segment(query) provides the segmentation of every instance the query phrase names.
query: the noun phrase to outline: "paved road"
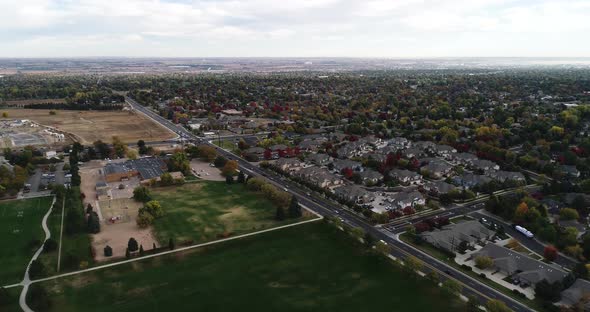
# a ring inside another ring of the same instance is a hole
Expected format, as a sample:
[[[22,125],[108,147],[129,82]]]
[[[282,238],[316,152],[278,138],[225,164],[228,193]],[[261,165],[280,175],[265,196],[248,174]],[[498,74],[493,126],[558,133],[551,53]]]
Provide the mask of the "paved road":
[[[303,190],[297,185],[287,180],[283,180],[270,174],[233,154],[193,135],[187,130],[158,115],[129,98],[126,98],[127,103],[150,118],[178,134],[195,142],[209,145],[216,149],[220,155],[237,161],[241,169],[248,173],[264,177],[272,183],[281,188],[285,188],[296,197],[300,203],[323,216],[340,217],[342,221],[350,226],[359,227],[379,240],[387,242],[392,248],[391,255],[398,258],[403,258],[409,255],[415,256],[425,263],[425,271],[434,270],[440,273],[441,281],[450,278],[458,281],[464,285],[462,294],[466,296],[475,296],[483,305],[490,299],[499,299],[503,301],[514,311],[531,311],[531,309],[519,302],[482,283],[458,270],[400,241],[395,234],[383,229],[379,229],[369,224],[360,217],[332,202],[319,197],[309,196],[307,191]]]
[[[544,252],[545,245],[541,242],[536,239],[531,239],[527,238],[521,233],[517,231],[508,223],[496,216],[494,216],[488,213],[478,212],[473,212],[471,215],[478,218],[484,217],[493,221],[501,225],[505,228],[505,232],[510,235],[517,240],[523,245],[527,248],[538,254],[542,256]],[[562,254],[554,261],[561,266],[571,270],[577,263],[577,261]]]

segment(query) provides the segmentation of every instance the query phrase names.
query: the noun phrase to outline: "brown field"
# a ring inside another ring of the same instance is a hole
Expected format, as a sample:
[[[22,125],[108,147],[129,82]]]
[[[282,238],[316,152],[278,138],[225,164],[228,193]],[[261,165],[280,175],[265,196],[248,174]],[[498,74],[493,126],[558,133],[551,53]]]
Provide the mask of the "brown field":
[[[61,131],[70,133],[82,144],[91,144],[95,141],[100,140],[107,142],[111,142],[113,136],[117,136],[125,142],[133,143],[140,139],[147,141],[156,141],[174,138],[176,135],[163,127],[142,115],[133,112],[123,111],[80,111],[58,110],[56,115],[49,115],[50,110],[38,109],[6,109],[1,112],[8,112],[8,118],[0,118],[1,119],[27,119],[32,120],[40,124],[56,128]]]

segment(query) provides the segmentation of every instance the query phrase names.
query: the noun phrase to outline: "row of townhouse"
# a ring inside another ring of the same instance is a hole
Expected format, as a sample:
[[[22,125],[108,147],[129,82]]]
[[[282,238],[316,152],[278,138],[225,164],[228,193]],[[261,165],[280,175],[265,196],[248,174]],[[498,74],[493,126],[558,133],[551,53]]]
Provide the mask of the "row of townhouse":
[[[296,176],[306,180],[321,188],[332,188],[336,186],[341,185],[345,182],[343,179],[324,168],[310,167],[305,167],[292,173]]]
[[[358,205],[365,206],[372,202],[376,197],[374,193],[370,192],[359,186],[355,185],[343,185],[333,189],[334,194],[338,197],[348,202],[352,202]]]

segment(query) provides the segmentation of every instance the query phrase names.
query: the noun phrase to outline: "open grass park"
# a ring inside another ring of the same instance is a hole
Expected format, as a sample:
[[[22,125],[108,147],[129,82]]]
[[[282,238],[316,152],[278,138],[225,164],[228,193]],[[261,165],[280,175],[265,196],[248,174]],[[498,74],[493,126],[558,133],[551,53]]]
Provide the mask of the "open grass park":
[[[224,182],[210,181],[200,181],[195,183],[188,183],[178,187],[165,187],[152,190],[152,197],[160,202],[165,212],[162,218],[155,220],[153,227],[157,239],[162,243],[168,242],[169,238],[174,238],[177,242],[190,241],[197,243],[246,233],[269,228],[300,220],[287,220],[279,222],[274,219],[276,207],[269,199],[265,198],[259,193],[249,190],[242,184],[236,184],[229,185]]]
[[[459,303],[442,294],[440,289],[423,279],[407,275],[383,256],[374,254],[337,229],[321,222],[316,222],[196,249],[189,252],[158,257],[41,283],[52,299],[51,311],[159,311],[163,310],[178,311],[343,311],[430,311],[435,307],[438,312],[458,311]]]

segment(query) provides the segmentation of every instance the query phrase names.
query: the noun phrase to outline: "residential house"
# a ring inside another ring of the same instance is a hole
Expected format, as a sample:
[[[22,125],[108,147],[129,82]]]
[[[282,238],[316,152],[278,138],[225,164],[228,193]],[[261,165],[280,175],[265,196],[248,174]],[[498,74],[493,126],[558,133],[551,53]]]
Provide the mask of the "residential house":
[[[243,151],[242,153],[245,159],[249,161],[259,161],[263,159],[264,157],[265,149],[260,147],[252,147]]]
[[[327,165],[332,162],[332,156],[331,158],[328,154],[324,154],[316,153],[315,154],[311,154],[306,157],[306,162],[313,164],[317,166],[323,166]]]
[[[395,169],[389,172],[390,176],[398,181],[402,184],[407,185],[417,185],[422,183],[422,176],[419,174],[415,172],[403,169]]]
[[[422,194],[417,191],[413,191],[409,192],[402,192],[396,193],[385,198],[386,201],[391,203],[395,208],[402,209],[408,207],[414,207],[418,205],[425,205],[426,201]]]
[[[464,173],[464,174],[459,176],[455,176],[451,178],[452,183],[463,188],[468,189],[486,184],[492,181],[492,179],[483,175],[480,175],[468,173]]]
[[[316,152],[320,149],[322,145],[319,141],[313,140],[304,140],[297,145],[300,150],[306,152]]]
[[[578,278],[570,287],[566,289],[561,292],[561,299],[558,303],[559,305],[572,307],[577,304],[583,299],[587,299],[590,295],[590,282],[586,280]],[[590,311],[590,303],[586,302],[584,305],[584,311]]]
[[[295,158],[282,158],[278,160],[277,160],[274,165],[281,170],[285,172],[291,172],[296,171],[302,168],[304,164],[302,162]]]
[[[476,155],[469,153],[457,153],[452,155],[452,160],[457,164],[459,164],[465,166],[469,166],[472,162],[477,160],[478,159]]]
[[[317,186],[324,188],[329,188],[337,186],[343,184],[343,179],[335,175],[327,170],[323,168],[311,167],[307,167],[295,172],[294,175],[302,178],[308,181]]]
[[[412,147],[413,148],[404,149],[406,150],[401,151],[401,156],[408,159],[421,157],[422,156],[424,155],[423,151],[420,149]]]
[[[438,156],[443,157],[446,159],[451,159],[452,155],[453,154],[457,152],[456,149],[447,145],[437,144],[431,148],[431,150],[434,154]]]
[[[334,194],[338,197],[343,199],[348,202],[353,202],[359,205],[365,205],[371,202],[375,199],[375,195],[373,193],[366,190],[356,185],[344,185],[333,189]]]
[[[430,194],[434,196],[442,195],[443,194],[447,194],[452,191],[458,189],[456,186],[446,182],[442,181],[427,181],[424,186],[423,188]]]
[[[522,285],[528,285],[533,286],[542,280],[546,280],[550,283],[563,280],[568,274],[568,273],[557,267],[535,259],[531,258],[526,255],[498,245],[490,243],[485,246],[481,249],[473,254],[474,258],[478,256],[486,256],[492,258],[494,262],[494,269],[511,277],[514,281],[518,281]]]
[[[472,161],[469,166],[471,168],[474,170],[479,170],[477,171],[485,172],[491,170],[500,170],[499,165],[491,161],[482,159],[478,159],[473,161]]]
[[[346,159],[337,159],[333,161],[333,168],[335,172],[340,173],[346,168],[349,168],[356,172],[362,172],[364,169],[361,163],[354,161]]]
[[[380,173],[371,169],[370,169],[360,172],[359,175],[364,185],[374,185],[379,183],[383,180],[384,176]]]
[[[421,172],[427,172],[430,177],[437,179],[448,176],[453,172],[453,167],[445,162],[443,161],[432,161],[434,162],[430,162],[426,165],[421,168]]]
[[[494,231],[487,228],[477,221],[473,220],[443,226],[440,230],[436,229],[430,232],[425,232],[420,234],[421,238],[434,246],[454,253],[459,247],[463,243],[469,246],[473,246],[474,244],[484,242],[492,239],[495,234]]]
[[[407,139],[403,137],[395,137],[387,141],[388,146],[390,146],[396,149],[397,150],[401,150],[406,149],[410,147],[412,142]]]
[[[518,182],[524,184],[526,184],[526,179],[524,175],[522,173],[518,172],[514,172],[498,170],[499,171],[487,171],[485,174],[489,177],[497,181],[502,183],[507,181],[511,181]]]

